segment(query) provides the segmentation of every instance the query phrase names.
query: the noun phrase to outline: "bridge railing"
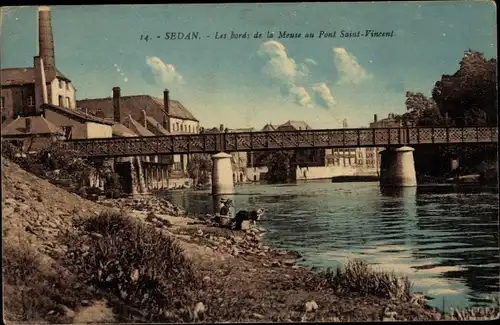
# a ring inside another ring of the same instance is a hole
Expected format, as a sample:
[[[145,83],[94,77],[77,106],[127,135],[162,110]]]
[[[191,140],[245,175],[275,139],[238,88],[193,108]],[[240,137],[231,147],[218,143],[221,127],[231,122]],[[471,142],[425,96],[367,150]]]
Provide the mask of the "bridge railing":
[[[167,154],[202,153],[275,150],[318,148],[367,147],[399,146],[406,145],[429,144],[489,143],[497,143],[498,131],[497,127],[409,127],[407,128],[386,128],[330,129],[289,131],[190,134],[163,136],[106,138],[75,140],[65,141],[65,145],[74,150],[81,152],[83,156],[125,156]]]

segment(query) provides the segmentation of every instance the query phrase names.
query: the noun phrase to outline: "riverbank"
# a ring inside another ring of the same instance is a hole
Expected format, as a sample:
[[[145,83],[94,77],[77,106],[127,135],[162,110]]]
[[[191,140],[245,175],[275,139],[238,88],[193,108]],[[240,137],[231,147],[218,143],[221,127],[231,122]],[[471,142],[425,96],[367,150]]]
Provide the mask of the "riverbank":
[[[187,216],[183,210],[164,200],[149,196],[106,200],[92,203],[21,170],[17,165],[2,159],[4,242],[4,254],[3,258],[6,320],[57,323],[148,321],[153,313],[157,320],[218,322],[223,321],[253,322],[276,321],[368,321],[391,320],[428,320],[458,318],[463,316],[442,316],[440,312],[426,305],[421,296],[408,295],[405,283],[386,274],[375,273],[361,264],[353,264],[345,272],[321,274],[294,265],[300,255],[293,252],[280,252],[262,244],[260,238],[265,229],[253,228],[246,231],[234,231],[218,227],[205,217]],[[168,268],[179,281],[173,282],[162,276],[163,261],[177,266]],[[464,318],[488,318],[475,311],[475,317],[470,310]],[[178,296],[185,298],[170,306],[167,302]],[[497,317],[498,309],[488,311],[490,317]],[[111,268],[99,266],[99,261],[106,265],[116,265]],[[143,314],[142,310],[150,310],[150,314]],[[90,269],[94,262],[97,269]],[[87,224],[87,228],[81,226],[82,222]],[[54,287],[45,284],[54,283]]]

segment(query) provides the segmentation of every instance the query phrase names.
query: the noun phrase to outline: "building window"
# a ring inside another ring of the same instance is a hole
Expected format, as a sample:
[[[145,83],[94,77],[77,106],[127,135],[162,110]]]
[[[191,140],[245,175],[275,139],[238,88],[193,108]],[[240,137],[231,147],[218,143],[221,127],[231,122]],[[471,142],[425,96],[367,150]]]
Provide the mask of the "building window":
[[[34,105],[34,101],[33,96],[28,96],[27,101],[27,106],[29,107],[33,107]]]
[[[60,79],[59,80],[59,88],[62,89],[64,88],[64,81]]]
[[[71,101],[69,97],[66,97],[66,107],[71,108]]]
[[[191,125],[189,125],[188,128],[189,133],[191,133]]]
[[[0,109],[4,109],[5,107],[5,97],[3,96],[1,96],[0,103]]]
[[[66,82],[65,85],[66,90],[69,90],[69,83]]]
[[[179,122],[176,122],[176,131],[180,131]]]
[[[59,107],[63,107],[63,98],[60,94],[58,97],[58,101]]]

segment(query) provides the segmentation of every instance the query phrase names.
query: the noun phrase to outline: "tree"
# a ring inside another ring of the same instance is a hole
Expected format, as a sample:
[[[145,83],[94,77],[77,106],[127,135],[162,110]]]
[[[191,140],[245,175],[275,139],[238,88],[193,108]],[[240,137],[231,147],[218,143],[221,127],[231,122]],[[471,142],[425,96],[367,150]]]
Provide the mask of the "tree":
[[[397,116],[396,119],[401,121],[404,126],[421,126],[444,125],[446,119],[442,116],[436,103],[433,99],[429,99],[423,94],[419,92],[416,93],[408,91],[406,94],[406,101],[405,101],[407,112],[400,116]]]
[[[454,121],[457,126],[474,125],[489,125],[494,126],[498,125],[497,120],[497,108],[498,104],[497,91],[497,77],[496,73],[497,65],[496,59],[486,60],[482,53],[470,50],[465,52],[461,61],[459,70],[454,75],[443,75],[440,81],[436,82],[435,86],[432,93],[432,97],[436,103],[442,116],[446,114]]]
[[[194,154],[190,156],[187,166],[187,170],[189,177],[193,179],[195,186],[202,185],[209,183],[212,167],[212,161],[210,155],[206,154]]]
[[[432,94],[432,98],[428,98],[421,93],[406,92],[406,102],[407,112],[402,115],[395,117],[405,126],[436,126],[497,125],[496,59],[486,60],[481,53],[468,50],[460,62],[460,69],[454,75],[443,75],[440,81],[436,82]],[[496,159],[497,147],[492,145],[474,146],[448,145],[436,147],[423,147],[415,152],[415,163],[417,172],[429,174],[440,175],[449,171],[449,159],[453,157],[460,157],[461,165],[470,171],[475,171],[482,162]]]
[[[269,183],[286,183],[292,180],[291,173],[291,162],[293,161],[294,153],[291,149],[290,151],[281,150],[279,151],[274,151],[269,153],[265,159],[268,170],[266,177]]]

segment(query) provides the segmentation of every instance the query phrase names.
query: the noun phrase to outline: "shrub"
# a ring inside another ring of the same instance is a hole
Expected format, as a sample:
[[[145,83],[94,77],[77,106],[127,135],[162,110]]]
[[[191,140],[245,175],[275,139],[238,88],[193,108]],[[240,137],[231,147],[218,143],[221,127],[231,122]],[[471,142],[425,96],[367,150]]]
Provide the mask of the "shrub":
[[[181,248],[173,238],[165,235],[155,228],[149,225],[141,223],[121,213],[107,211],[98,216],[94,216],[80,220],[79,224],[85,235],[74,235],[68,237],[69,247],[73,247],[68,253],[65,263],[70,270],[79,275],[82,281],[97,288],[103,292],[117,298],[119,302],[131,307],[141,313],[140,317],[149,321],[181,321],[187,305],[193,305],[193,300],[196,295],[195,290],[201,288],[202,282],[193,264],[185,257]],[[131,315],[121,315],[129,320]]]
[[[411,284],[407,277],[401,278],[392,273],[376,271],[364,262],[360,260],[349,261],[343,268],[338,267],[335,271],[328,269],[320,273],[316,276],[307,280],[309,286],[314,286],[317,288],[328,288],[332,289],[338,294],[348,295],[375,296],[385,298],[395,298],[405,301],[411,299]]]
[[[79,158],[76,151],[66,149],[63,145],[57,143],[48,148],[35,153],[21,155],[23,149],[8,141],[2,141],[2,155],[8,158],[19,165],[25,170],[39,177],[50,180],[51,182],[63,187],[67,190],[74,192],[86,198],[87,191],[85,185],[90,175],[95,173],[106,180],[106,185],[105,194],[110,197],[118,197],[123,194],[123,190],[117,174],[99,160],[91,160]]]
[[[15,245],[6,240],[2,257],[4,286],[4,295],[6,319],[10,321],[36,321],[42,319],[52,322],[68,322],[63,307],[75,308],[81,300],[92,297],[91,293],[84,288],[79,287],[74,277],[63,270],[54,266],[49,266],[35,250],[26,243]]]

